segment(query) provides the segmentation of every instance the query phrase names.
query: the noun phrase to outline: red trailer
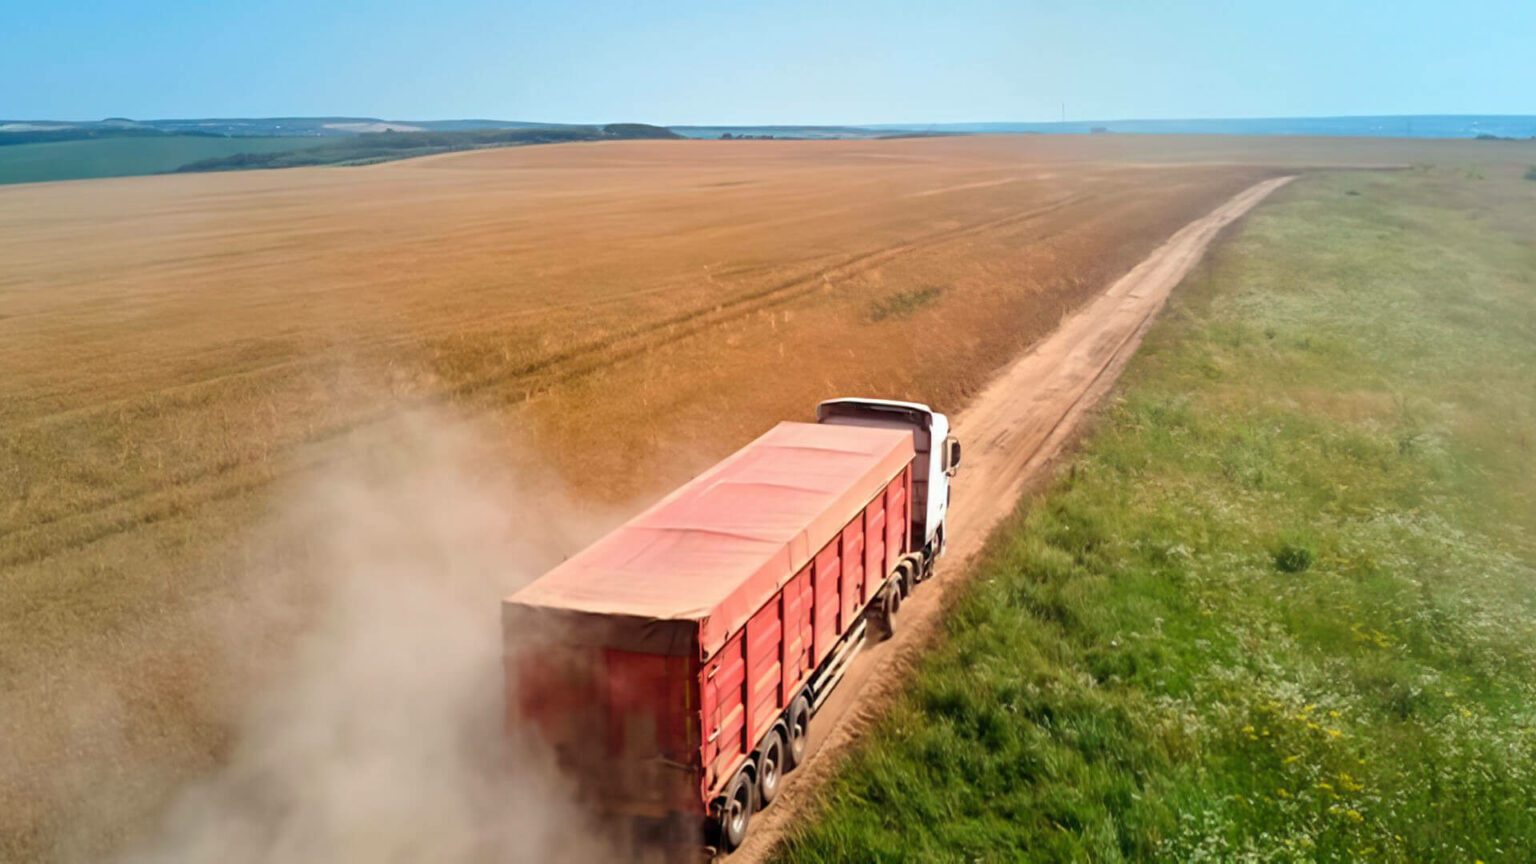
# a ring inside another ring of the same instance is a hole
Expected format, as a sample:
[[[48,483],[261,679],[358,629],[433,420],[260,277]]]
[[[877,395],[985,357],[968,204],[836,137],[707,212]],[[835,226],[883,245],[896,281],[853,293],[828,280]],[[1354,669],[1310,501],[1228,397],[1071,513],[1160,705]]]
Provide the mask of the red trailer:
[[[510,726],[535,726],[596,811],[617,818],[709,830],[727,850],[741,843],[753,810],[772,802],[781,772],[793,768],[803,751],[810,718],[856,652],[870,623],[887,631],[902,597],[929,569],[934,544],[913,541],[912,487],[916,465],[913,430],[900,424],[835,425],[783,423],[504,601]]]

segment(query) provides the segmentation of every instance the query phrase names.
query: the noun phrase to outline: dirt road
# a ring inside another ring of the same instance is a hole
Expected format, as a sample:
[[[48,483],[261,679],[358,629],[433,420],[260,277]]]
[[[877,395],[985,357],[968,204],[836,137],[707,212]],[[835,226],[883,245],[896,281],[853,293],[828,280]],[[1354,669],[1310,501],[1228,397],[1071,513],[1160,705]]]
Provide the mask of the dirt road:
[[[963,468],[955,483],[949,554],[936,576],[903,607],[896,638],[866,649],[814,721],[808,761],[788,781],[773,807],[755,817],[748,843],[729,858],[731,863],[763,861],[794,820],[811,802],[815,786],[836,768],[836,754],[855,739],[862,721],[900,685],[902,669],[934,634],[944,599],[996,524],[1011,512],[1028,483],[1038,478],[1092,407],[1109,391],[1173,288],[1185,277],[1218,233],[1292,178],[1280,177],[1256,184],[1182,229],[1101,295],[1068,317],[1058,328],[995,378],[956,419],[955,432],[965,446]]]

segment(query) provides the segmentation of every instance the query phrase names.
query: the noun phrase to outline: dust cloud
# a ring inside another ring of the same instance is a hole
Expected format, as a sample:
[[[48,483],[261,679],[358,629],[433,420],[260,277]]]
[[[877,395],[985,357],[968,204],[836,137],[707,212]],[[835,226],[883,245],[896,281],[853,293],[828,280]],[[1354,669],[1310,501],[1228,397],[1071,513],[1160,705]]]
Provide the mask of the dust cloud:
[[[457,420],[416,412],[346,442],[343,457],[288,491],[273,535],[281,564],[254,590],[242,613],[266,619],[305,610],[300,636],[248,700],[225,769],[182,790],[152,841],[118,860],[125,864],[220,861],[241,864],[305,862],[576,862],[607,859],[561,777],[535,743],[505,731],[499,599],[586,543],[611,521],[578,510],[550,478],[504,469],[506,448]],[[228,622],[232,635],[242,628],[237,615]]]

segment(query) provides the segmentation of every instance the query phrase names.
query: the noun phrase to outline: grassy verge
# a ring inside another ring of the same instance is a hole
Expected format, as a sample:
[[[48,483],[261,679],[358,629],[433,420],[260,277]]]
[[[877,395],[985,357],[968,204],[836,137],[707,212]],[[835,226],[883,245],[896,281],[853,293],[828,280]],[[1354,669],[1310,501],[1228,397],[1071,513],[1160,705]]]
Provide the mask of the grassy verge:
[[[780,850],[780,860],[1536,861],[1536,383],[1536,189],[1519,180],[1524,164],[1379,175],[1343,174],[1304,178],[1254,214],[1180,290],[1070,474],[999,533],[979,573],[951,612],[947,638],[823,796],[823,809]]]

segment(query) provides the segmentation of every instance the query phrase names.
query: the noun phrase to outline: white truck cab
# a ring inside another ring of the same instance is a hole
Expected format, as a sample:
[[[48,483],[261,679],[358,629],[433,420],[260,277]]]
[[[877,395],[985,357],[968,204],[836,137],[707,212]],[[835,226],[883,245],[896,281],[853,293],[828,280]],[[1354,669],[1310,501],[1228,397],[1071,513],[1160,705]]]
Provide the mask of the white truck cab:
[[[916,455],[913,476],[912,537],[923,539],[922,553],[927,567],[944,551],[947,513],[950,500],[950,479],[956,472],[960,463],[960,443],[951,435],[948,417],[923,404],[888,400],[859,398],[840,398],[821,402],[817,408],[817,422],[826,424],[905,428],[913,431]]]

